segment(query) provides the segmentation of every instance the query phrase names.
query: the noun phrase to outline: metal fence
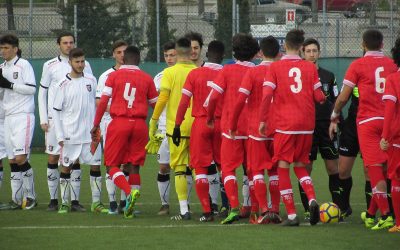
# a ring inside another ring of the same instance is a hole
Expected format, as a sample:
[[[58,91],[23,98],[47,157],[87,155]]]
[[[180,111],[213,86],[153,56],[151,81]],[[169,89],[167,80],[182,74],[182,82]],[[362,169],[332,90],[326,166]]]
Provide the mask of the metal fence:
[[[133,0],[127,1],[128,5],[123,8],[119,5],[113,5],[107,0],[103,0],[106,5],[103,19],[98,17],[95,22],[89,12],[80,8],[79,1],[75,12],[67,14],[59,9],[56,5],[41,5],[33,3],[30,9],[28,5],[14,5],[14,18],[15,30],[8,30],[9,18],[4,4],[0,4],[0,33],[13,32],[19,36],[23,56],[27,58],[49,58],[57,54],[56,37],[59,30],[68,29],[77,34],[78,45],[83,46],[81,41],[85,41],[86,45],[96,50],[97,54],[92,53],[91,57],[109,57],[110,41],[122,38],[140,46],[143,50],[143,60],[150,47],[163,40],[151,39],[157,36],[156,28],[153,33],[150,27],[151,20],[156,17],[151,14],[147,3],[153,0]],[[361,33],[368,28],[375,28],[381,30],[385,38],[385,53],[388,54],[400,30],[399,14],[394,0],[388,0],[386,4],[378,6],[375,13],[375,22],[371,18],[371,13],[366,11],[349,18],[344,16],[348,12],[319,11],[315,20],[310,16],[295,25],[306,32],[306,36],[317,38],[321,43],[323,57],[356,57],[361,55]],[[200,15],[196,1],[170,1],[160,0],[166,7],[168,15],[168,28],[175,38],[183,35],[189,31],[195,31],[203,34],[206,45],[216,37],[216,26],[218,22],[218,12],[217,1],[207,0],[203,11]],[[266,18],[265,23],[261,24],[248,23],[254,35],[259,36],[274,35],[282,39],[288,28],[284,23],[272,23]],[[233,25],[233,33],[240,31],[239,23],[244,17],[239,15],[239,4],[225,10],[232,18],[231,26],[227,28],[227,33],[231,34]],[[165,36],[165,30],[159,30],[159,37]],[[82,34],[82,26],[90,27]],[[115,30],[123,24],[124,29]],[[160,18],[161,26],[165,20]],[[95,47],[103,42],[102,46]],[[155,13],[162,14],[159,10]],[[231,41],[223,41],[227,44]]]

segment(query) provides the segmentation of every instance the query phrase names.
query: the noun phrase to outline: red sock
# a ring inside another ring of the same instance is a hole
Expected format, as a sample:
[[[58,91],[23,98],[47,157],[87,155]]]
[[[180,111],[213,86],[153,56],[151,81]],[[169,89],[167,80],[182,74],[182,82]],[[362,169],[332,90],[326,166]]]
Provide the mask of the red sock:
[[[316,197],[313,185],[312,180],[307,171],[305,167],[300,167],[296,166],[298,167],[294,167],[294,171],[303,189],[306,194],[309,201],[309,202],[312,200],[316,200]]]
[[[279,180],[276,167],[272,170],[270,170],[268,171],[269,179],[269,189],[271,204],[271,211],[277,213],[279,213],[280,197],[279,184]]]
[[[139,186],[141,185],[141,181],[140,174],[129,174],[129,177],[128,182],[130,185]]]
[[[196,192],[199,199],[201,203],[203,209],[203,213],[210,213],[211,211],[210,207],[209,190],[209,184],[207,176],[207,174],[199,174],[197,170],[196,172],[196,185],[195,183],[196,188]]]
[[[288,168],[278,168],[279,184],[279,188],[283,203],[285,204],[286,210],[288,215],[291,215],[296,214],[296,210],[295,206],[294,201],[292,186],[290,181],[290,177],[289,173],[290,169]]]
[[[367,214],[374,215],[375,215],[378,209],[378,207],[376,202],[374,198],[375,197],[372,197],[370,203],[370,207],[369,205],[367,212],[369,213]]]
[[[249,181],[249,188],[251,203],[251,212],[254,213],[258,213],[259,209],[259,203],[256,196],[255,191],[255,189],[253,181]]]
[[[236,177],[234,172],[230,172],[226,173],[223,172],[224,179],[223,177],[224,185],[227,197],[229,201],[230,205],[232,209],[238,209],[239,207],[238,193],[238,189]]]
[[[127,180],[126,179],[124,174],[119,168],[115,167],[111,167],[111,168],[109,171],[110,178],[112,179],[115,185],[119,188],[124,191],[127,196],[130,194],[131,190],[131,188]]]
[[[253,180],[254,185],[255,195],[259,204],[260,210],[261,208],[261,213],[268,211],[267,192],[266,184],[265,183],[264,179],[264,175],[260,174],[256,174],[258,175],[254,175]]]
[[[368,175],[370,179],[372,189],[373,197],[376,202],[379,209],[381,213],[381,215],[385,215],[390,212],[387,196],[387,192],[382,191],[378,191],[376,187],[378,183],[382,181],[386,183],[386,178],[384,177],[383,170],[382,166],[368,166]]]
[[[393,179],[392,182],[392,186],[391,191],[393,208],[394,210],[394,214],[396,218],[396,226],[400,226],[400,181],[398,180]]]

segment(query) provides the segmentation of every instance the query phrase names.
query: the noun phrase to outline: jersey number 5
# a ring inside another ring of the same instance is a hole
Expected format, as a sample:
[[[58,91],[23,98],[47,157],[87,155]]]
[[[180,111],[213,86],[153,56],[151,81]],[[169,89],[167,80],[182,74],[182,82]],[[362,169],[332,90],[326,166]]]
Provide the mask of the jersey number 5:
[[[290,88],[292,92],[296,94],[300,92],[302,89],[301,72],[299,68],[295,67],[289,70],[289,77],[294,77],[294,80],[296,84],[290,85]]]
[[[128,108],[132,108],[134,100],[135,100],[136,88],[132,87],[131,89],[130,84],[131,83],[126,83],[124,91],[124,99],[128,101]]]
[[[384,71],[384,68],[382,67],[378,67],[375,72],[375,89],[377,93],[384,93],[385,85],[385,78],[381,77],[380,74],[380,73]]]

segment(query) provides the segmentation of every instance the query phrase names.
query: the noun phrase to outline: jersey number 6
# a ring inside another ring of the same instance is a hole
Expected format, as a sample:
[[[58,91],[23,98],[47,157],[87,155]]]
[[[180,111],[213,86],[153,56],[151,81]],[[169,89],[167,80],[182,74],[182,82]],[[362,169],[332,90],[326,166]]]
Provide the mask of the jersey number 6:
[[[130,84],[131,83],[126,83],[124,91],[124,99],[128,101],[128,108],[132,108],[134,100],[135,100],[136,88],[132,87],[131,89]]]

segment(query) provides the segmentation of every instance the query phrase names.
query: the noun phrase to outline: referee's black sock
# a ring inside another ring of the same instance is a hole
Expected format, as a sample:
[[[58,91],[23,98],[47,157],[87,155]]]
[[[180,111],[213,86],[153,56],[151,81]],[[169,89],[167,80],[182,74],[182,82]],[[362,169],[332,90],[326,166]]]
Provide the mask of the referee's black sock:
[[[339,202],[340,209],[343,211],[346,211],[350,206],[350,195],[352,187],[353,181],[352,182],[352,177],[348,177],[350,178],[342,179],[339,178],[339,186],[341,190],[341,196],[340,194],[341,200],[341,202]]]
[[[371,202],[372,196],[372,189],[370,181],[366,181],[365,184],[365,194],[367,206],[367,211],[369,207]]]
[[[339,180],[339,175],[338,173],[336,174],[329,175],[329,188],[332,198],[333,203],[334,203],[340,207],[339,203],[341,202],[340,199],[341,199],[340,195]]]
[[[299,190],[302,203],[303,207],[305,211],[305,212],[309,212],[309,205],[307,196],[302,187],[300,183],[301,182],[298,182]]]

